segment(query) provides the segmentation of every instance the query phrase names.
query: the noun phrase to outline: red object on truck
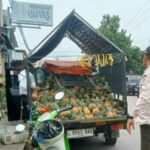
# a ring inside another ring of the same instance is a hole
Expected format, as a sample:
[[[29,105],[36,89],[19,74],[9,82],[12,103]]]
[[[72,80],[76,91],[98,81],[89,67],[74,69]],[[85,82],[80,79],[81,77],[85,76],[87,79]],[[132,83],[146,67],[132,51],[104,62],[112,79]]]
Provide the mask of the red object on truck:
[[[49,61],[45,60],[43,66],[44,68],[47,72],[57,74],[64,74],[77,75],[90,76],[91,74],[91,67],[87,64],[89,63],[84,63],[84,66],[82,66],[78,63],[80,62],[74,61]]]

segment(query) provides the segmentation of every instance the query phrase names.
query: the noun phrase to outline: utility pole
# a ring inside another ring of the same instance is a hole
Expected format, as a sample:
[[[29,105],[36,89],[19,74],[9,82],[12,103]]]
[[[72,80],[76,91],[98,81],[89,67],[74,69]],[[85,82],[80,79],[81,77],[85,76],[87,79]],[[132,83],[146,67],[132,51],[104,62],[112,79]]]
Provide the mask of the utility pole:
[[[0,27],[4,26],[3,25],[3,9],[2,0],[0,0]]]
[[[2,0],[0,0],[0,28],[3,26],[3,20],[2,7]],[[3,74],[4,70],[4,68],[2,64],[3,64],[2,58],[2,54],[0,52],[0,74]],[[2,30],[0,30],[0,31],[1,31]]]

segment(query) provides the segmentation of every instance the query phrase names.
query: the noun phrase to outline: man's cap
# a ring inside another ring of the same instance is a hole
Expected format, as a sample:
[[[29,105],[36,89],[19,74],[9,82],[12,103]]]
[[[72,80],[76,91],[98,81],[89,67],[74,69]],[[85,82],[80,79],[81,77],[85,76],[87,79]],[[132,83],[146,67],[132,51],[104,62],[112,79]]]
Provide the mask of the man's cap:
[[[150,45],[149,48],[148,46],[144,52],[144,54],[149,55],[150,57]]]

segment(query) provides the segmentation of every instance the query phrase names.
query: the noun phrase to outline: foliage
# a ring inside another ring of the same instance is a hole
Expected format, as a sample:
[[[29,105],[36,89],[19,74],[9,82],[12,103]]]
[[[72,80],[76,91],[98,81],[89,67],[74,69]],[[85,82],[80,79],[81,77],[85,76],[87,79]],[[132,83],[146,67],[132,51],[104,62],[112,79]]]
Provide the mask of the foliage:
[[[140,49],[140,48],[132,46],[132,44],[131,35],[127,35],[127,31],[123,29],[120,29],[120,17],[116,15],[111,16],[109,15],[104,15],[102,20],[101,23],[100,28],[99,26],[98,31],[102,33],[103,34],[114,43],[121,49],[125,52],[128,59],[127,64],[126,62],[126,67],[127,73],[138,74],[142,74],[143,70],[142,59],[143,52]]]
[[[5,110],[7,106],[6,99],[6,94],[5,96],[6,93],[5,88],[0,88],[0,93],[1,101],[0,99],[1,103],[2,107],[1,105],[2,109],[4,109]]]
[[[5,87],[6,86],[0,88],[0,104],[2,109],[5,110],[6,110],[7,106],[6,99],[6,91]],[[5,78],[4,77],[0,77],[0,81],[5,85]]]

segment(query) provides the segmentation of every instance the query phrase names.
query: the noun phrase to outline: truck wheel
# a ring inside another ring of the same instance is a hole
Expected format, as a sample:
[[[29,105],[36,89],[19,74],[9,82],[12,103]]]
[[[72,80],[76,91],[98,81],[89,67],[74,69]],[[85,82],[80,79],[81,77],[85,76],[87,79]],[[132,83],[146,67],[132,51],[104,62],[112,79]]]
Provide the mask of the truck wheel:
[[[115,145],[117,141],[117,137],[111,138],[110,136],[106,135],[105,136],[105,144],[108,145]]]

